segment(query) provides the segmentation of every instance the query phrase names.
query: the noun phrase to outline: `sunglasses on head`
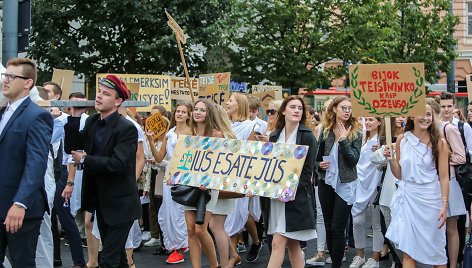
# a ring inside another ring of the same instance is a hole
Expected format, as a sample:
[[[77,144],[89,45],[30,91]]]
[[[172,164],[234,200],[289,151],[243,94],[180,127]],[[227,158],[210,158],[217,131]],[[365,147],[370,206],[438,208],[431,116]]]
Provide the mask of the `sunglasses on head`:
[[[274,109],[267,109],[266,112],[267,115],[274,115],[278,112]]]

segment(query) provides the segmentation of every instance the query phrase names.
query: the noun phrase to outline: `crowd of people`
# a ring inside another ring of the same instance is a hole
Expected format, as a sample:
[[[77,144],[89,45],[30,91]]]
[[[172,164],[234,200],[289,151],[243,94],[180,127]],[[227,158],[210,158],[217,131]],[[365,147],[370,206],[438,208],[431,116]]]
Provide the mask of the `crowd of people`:
[[[61,267],[60,228],[64,233],[69,244],[74,267],[136,267],[132,252],[142,246],[155,247],[154,255],[168,255],[166,262],[172,264],[184,262],[188,250],[192,267],[201,267],[203,253],[212,267],[228,268],[257,261],[261,249],[265,243],[271,252],[267,267],[278,268],[284,263],[286,249],[292,267],[300,268],[306,265],[341,267],[346,260],[346,254],[350,247],[356,248],[356,256],[348,263],[350,268],[377,268],[382,259],[392,257],[392,267],[414,267],[418,262],[439,267],[456,267],[461,263],[471,194],[463,184],[462,172],[457,168],[469,163],[472,149],[472,102],[468,109],[468,121],[463,116],[451,93],[443,93],[435,99],[427,98],[425,116],[391,118],[389,123],[380,117],[353,118],[351,100],[345,96],[339,96],[325,103],[323,110],[317,111],[307,105],[300,95],[270,102],[266,111],[267,122],[257,117],[261,110],[259,98],[234,92],[223,106],[204,99],[191,102],[178,102],[170,112],[160,106],[153,107],[150,114],[140,115],[121,106],[131,95],[127,87],[117,76],[109,75],[98,84],[94,113],[87,114],[87,107],[56,108],[36,106],[37,101],[61,99],[61,87],[52,81],[36,87],[37,74],[35,62],[27,59],[10,59],[1,75],[3,87],[0,102],[0,236],[0,267]],[[198,189],[209,196],[203,217],[199,219],[200,208],[181,205],[173,200],[171,180],[164,175],[180,135],[198,136],[305,145],[309,146],[294,200],[286,202],[281,200],[209,189],[202,186]],[[168,124],[168,132],[156,138],[153,132],[145,130],[143,126],[146,117],[159,112]],[[372,226],[373,242],[371,256],[366,258],[366,229]],[[306,241],[316,240],[317,251],[305,257]],[[82,93],[71,93],[69,100],[86,101]],[[390,124],[392,144],[386,144],[386,123]],[[87,261],[81,249],[85,244],[87,248]],[[248,250],[244,261],[239,254]],[[242,232],[247,232],[249,237],[246,241]]]

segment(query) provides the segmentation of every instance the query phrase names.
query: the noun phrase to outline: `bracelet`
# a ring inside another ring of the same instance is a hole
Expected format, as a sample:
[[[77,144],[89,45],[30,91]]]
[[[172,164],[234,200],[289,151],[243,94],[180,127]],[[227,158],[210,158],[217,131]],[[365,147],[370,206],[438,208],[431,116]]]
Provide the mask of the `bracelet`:
[[[448,197],[442,197],[442,202],[448,202]]]

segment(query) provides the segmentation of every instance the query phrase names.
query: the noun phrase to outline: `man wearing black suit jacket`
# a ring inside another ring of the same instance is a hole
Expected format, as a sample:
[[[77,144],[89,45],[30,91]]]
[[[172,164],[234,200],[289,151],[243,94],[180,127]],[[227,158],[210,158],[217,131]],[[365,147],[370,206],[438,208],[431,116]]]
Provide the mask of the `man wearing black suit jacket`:
[[[85,152],[72,151],[73,159],[77,165],[83,165],[84,172],[82,190],[82,208],[87,211],[96,211],[97,221],[102,241],[103,248],[99,263],[101,267],[128,267],[125,252],[125,243],[133,221],[141,217],[140,202],[137,189],[135,172],[137,143],[138,135],[135,126],[129,121],[118,114],[117,110],[121,103],[129,97],[130,93],[126,86],[120,79],[113,75],[109,75],[99,83],[95,106],[99,113],[89,117],[81,134]]]

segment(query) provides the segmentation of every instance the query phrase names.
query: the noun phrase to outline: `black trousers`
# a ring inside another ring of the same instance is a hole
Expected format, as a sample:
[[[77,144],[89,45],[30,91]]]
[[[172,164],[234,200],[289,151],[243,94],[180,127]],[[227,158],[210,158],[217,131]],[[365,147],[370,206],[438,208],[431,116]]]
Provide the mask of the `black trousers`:
[[[100,256],[99,264],[101,268],[117,268],[119,267],[126,268],[130,267],[128,265],[125,248],[126,241],[130,230],[133,223],[133,221],[115,225],[110,225],[106,224],[101,213],[100,209],[97,209],[96,217],[98,226],[100,233],[102,244],[103,249]]]
[[[348,205],[334,190],[331,186],[327,185],[324,180],[320,180],[319,183],[318,193],[323,214],[326,231],[326,240],[328,248],[329,249],[332,261],[332,267],[337,268],[341,267],[344,254],[345,244],[345,230],[351,211],[352,205]]]
[[[10,261],[13,268],[35,268],[36,266],[35,260],[37,243],[38,241],[42,219],[25,219],[22,226],[19,231],[13,234],[6,232],[6,228],[4,224],[3,225],[4,219],[1,219],[0,232],[0,267],[3,268],[3,264],[7,248],[9,249]]]

